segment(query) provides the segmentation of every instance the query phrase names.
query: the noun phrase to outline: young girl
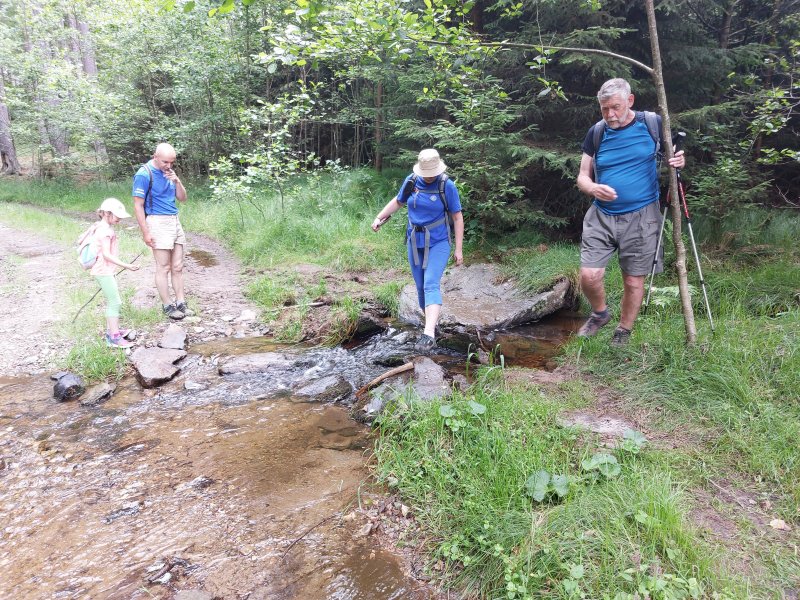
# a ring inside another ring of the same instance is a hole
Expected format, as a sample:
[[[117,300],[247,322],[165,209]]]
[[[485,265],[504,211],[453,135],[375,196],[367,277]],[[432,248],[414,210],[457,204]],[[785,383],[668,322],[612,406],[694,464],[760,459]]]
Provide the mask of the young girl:
[[[105,296],[107,304],[106,309],[107,331],[105,337],[107,345],[111,347],[124,348],[130,348],[133,344],[125,339],[128,330],[121,331],[119,327],[119,318],[121,301],[115,276],[115,267],[120,267],[134,271],[138,270],[139,266],[120,261],[118,257],[118,249],[119,241],[113,226],[119,223],[121,219],[130,217],[121,201],[115,198],[106,198],[97,211],[99,221],[94,228],[94,236],[99,245],[99,250],[97,260],[90,272],[97,280]]]

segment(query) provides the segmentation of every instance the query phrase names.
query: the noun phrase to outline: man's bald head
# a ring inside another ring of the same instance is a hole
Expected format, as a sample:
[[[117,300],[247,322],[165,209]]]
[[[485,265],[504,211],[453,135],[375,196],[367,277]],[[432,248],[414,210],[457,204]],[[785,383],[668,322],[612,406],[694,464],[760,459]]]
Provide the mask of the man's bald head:
[[[153,156],[153,162],[155,167],[163,172],[171,170],[174,165],[176,157],[176,151],[169,143],[159,143],[157,146]]]

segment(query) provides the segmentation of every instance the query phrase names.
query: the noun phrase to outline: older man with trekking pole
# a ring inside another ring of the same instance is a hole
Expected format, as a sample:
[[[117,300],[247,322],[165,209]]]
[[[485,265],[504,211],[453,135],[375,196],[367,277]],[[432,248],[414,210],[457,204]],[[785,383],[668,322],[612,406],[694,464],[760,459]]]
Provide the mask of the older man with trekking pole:
[[[133,186],[134,211],[145,243],[152,249],[156,265],[155,282],[162,304],[164,314],[171,319],[179,320],[191,313],[185,302],[183,272],[186,238],[178,216],[177,201],[185,202],[187,198],[186,190],[174,170],[176,155],[175,149],[169,144],[162,143],[157,146],[152,159],[140,167],[134,177]],[[175,302],[171,302],[169,289],[170,281],[174,292]]]
[[[614,252],[618,253],[624,287],[619,323],[612,335],[611,346],[619,347],[627,344],[643,300],[645,280],[655,262],[654,272],[663,272],[663,247],[659,248],[660,223],[658,170],[660,155],[661,116],[632,110],[634,99],[629,83],[620,77],[604,82],[597,95],[603,119],[590,128],[582,144],[583,152],[577,182],[578,189],[595,200],[584,217],[581,247],[580,287],[592,307],[592,313],[578,332],[579,337],[592,337],[611,320],[604,287],[605,268]],[[672,168],[683,168],[685,164],[684,152],[679,152],[668,162]]]

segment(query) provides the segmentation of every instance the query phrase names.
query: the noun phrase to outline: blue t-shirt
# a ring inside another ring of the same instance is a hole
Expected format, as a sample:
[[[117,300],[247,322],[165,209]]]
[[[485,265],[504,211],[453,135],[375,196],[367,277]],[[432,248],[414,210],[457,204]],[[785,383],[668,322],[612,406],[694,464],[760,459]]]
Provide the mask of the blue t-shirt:
[[[161,171],[152,165],[152,160],[148,164],[153,179],[152,188],[145,202],[145,211],[147,215],[176,215],[178,211],[176,203],[176,195],[175,184],[167,179]],[[150,182],[150,177],[146,168],[142,166],[134,175],[132,197],[145,199]]]
[[[410,224],[407,230],[407,236],[411,230],[411,225],[426,225],[436,222],[444,216],[445,210],[439,194],[439,184],[440,176],[430,183],[426,183],[422,177],[417,177],[415,186],[407,199],[403,199],[403,190],[413,174],[406,177],[396,197],[398,202],[407,205]],[[444,191],[448,210],[451,214],[462,211],[459,194],[453,181],[448,178]],[[448,239],[446,223],[440,225],[430,230],[430,245]],[[418,248],[423,248],[425,241],[425,232],[416,232]]]
[[[609,202],[595,199],[594,204],[603,212],[610,215],[618,215],[636,211],[659,199],[659,188],[656,157],[657,147],[646,126],[643,113],[637,111],[632,122],[621,128],[615,129],[605,126],[599,150],[595,152],[592,127],[582,143],[582,152],[594,158],[597,171],[597,182],[614,188],[618,198]],[[657,116],[658,130],[661,131],[661,117]]]

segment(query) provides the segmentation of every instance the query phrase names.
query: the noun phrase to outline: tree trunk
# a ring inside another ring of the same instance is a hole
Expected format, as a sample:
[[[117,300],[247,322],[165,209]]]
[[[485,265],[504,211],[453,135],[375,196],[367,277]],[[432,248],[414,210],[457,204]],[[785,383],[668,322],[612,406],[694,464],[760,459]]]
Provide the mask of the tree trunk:
[[[383,131],[383,111],[382,107],[383,93],[383,85],[382,81],[378,81],[376,85],[375,98],[375,106],[376,110],[375,123],[375,145],[374,168],[379,174],[382,170],[383,157],[382,153]]]
[[[68,19],[69,24],[74,30],[77,35],[80,62],[84,73],[94,87],[98,75],[98,71],[95,54],[88,25],[86,22],[74,16],[70,15]],[[97,159],[101,162],[107,162],[108,158],[107,150],[98,127],[95,123],[90,122],[87,128],[93,139],[93,145]]]
[[[11,125],[9,112],[5,102],[5,98],[4,77],[2,69],[0,69],[0,173],[7,174],[21,174],[21,167],[17,158],[16,152],[10,125]]]
[[[682,225],[682,216],[678,193],[677,175],[675,169],[669,167],[670,187],[670,202],[673,227],[673,240],[676,250],[676,263],[681,301],[685,326],[687,343],[692,344],[696,343],[697,334],[691,299],[689,292],[686,264],[686,252],[681,233]],[[665,156],[669,159],[673,157],[671,127],[663,76],[657,28],[655,16],[654,0],[646,0],[646,4],[653,62],[653,70],[652,74],[662,118],[662,137]]]

